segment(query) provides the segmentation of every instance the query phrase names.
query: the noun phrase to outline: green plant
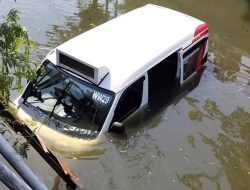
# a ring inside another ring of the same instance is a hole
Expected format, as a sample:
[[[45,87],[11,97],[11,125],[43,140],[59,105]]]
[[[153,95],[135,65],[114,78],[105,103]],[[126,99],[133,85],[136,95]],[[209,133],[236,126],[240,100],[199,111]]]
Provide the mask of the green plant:
[[[35,72],[36,62],[30,62],[30,49],[35,49],[36,45],[33,40],[29,39],[28,34],[26,29],[20,25],[20,19],[18,11],[12,8],[8,14],[4,22],[0,24],[0,82],[1,80],[0,87],[0,96],[4,96],[5,102],[9,102],[10,90],[16,89],[20,91],[22,88],[22,79],[27,78],[25,79],[32,80],[35,76]]]

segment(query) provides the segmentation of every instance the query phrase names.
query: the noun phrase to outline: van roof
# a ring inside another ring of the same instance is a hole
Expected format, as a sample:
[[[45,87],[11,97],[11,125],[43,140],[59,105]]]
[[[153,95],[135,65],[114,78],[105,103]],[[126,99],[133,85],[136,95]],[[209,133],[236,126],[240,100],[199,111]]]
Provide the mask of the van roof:
[[[118,92],[139,78],[144,73],[151,68],[158,62],[179,49],[184,48],[191,44],[194,38],[195,31],[203,22],[194,18],[179,12],[166,8],[155,5],[149,4],[145,6],[134,10],[117,18],[103,24],[76,37],[64,43],[56,48],[56,50],[64,53],[87,65],[92,66],[96,69],[106,67],[109,73],[101,83],[99,86],[114,92]],[[53,61],[56,65],[55,54]],[[53,57],[47,56],[50,60]]]

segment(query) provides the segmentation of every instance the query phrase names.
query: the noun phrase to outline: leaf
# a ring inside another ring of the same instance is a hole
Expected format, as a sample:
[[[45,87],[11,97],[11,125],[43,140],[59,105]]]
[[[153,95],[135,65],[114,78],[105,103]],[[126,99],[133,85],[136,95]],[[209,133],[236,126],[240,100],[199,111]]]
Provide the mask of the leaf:
[[[37,48],[36,42],[32,40],[30,40],[29,43],[30,47],[34,50]]]
[[[13,23],[11,22],[16,23],[20,20],[18,13],[20,13],[15,9],[11,9],[7,16],[7,22],[9,23]]]
[[[17,38],[15,45],[15,51],[20,51],[22,46],[24,42],[25,41],[21,38]]]

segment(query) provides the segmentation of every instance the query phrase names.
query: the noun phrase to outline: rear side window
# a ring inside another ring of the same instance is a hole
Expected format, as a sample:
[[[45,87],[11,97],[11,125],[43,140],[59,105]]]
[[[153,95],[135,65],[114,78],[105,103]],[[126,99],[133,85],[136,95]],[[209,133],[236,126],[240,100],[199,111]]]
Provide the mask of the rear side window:
[[[184,80],[190,76],[196,69],[196,67],[198,59],[202,46],[201,43],[198,47],[196,46],[192,48],[186,52],[184,53],[183,58],[183,67],[184,65],[183,80]]]
[[[187,79],[193,72],[195,72],[197,66],[199,61],[203,61],[201,57],[202,55],[203,57],[204,49],[204,44],[206,43],[207,39],[204,39],[198,43],[193,47],[186,51],[183,55],[183,80]]]
[[[116,109],[113,121],[119,121],[119,122],[123,120],[131,114],[137,109],[140,107],[142,101],[143,87],[143,82],[145,77],[143,77],[130,86],[123,94],[120,99]]]

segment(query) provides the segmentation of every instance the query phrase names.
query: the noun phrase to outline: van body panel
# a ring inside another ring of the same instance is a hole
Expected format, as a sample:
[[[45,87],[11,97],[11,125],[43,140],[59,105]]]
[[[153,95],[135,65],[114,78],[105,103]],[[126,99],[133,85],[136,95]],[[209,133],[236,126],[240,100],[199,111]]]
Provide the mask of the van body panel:
[[[108,86],[100,85],[103,87],[116,93],[126,87],[137,79],[150,68],[152,67],[167,56],[179,49],[183,49],[192,43],[196,28],[204,22],[170,9],[152,5],[146,5],[109,21],[68,41],[57,47],[56,49],[87,64],[97,68],[104,66],[108,68],[111,79]]]
[[[94,133],[99,137],[110,130],[110,126],[115,122],[123,122],[128,118],[136,114],[138,110],[155,99],[167,96],[174,87],[184,88],[193,79],[199,78],[202,74],[205,68],[206,59],[208,51],[208,28],[206,23],[197,19],[170,9],[154,5],[146,5],[123,15],[82,34],[66,42],[52,50],[48,54],[42,62],[38,71],[50,62],[61,75],[62,84],[71,82],[70,86],[67,86],[56,93],[54,91],[53,82],[49,81],[48,84],[38,84],[38,77],[34,83],[30,82],[26,88],[22,96],[15,101],[18,109],[18,114],[23,120],[32,130],[36,130],[39,135],[53,142],[53,135],[58,144],[62,143],[62,147],[66,147],[66,143],[70,147],[75,145],[85,147],[85,140],[79,141],[73,136],[74,140],[70,141],[71,136],[62,133],[56,129],[51,127],[52,123],[56,123],[56,117],[61,118],[52,111],[48,116],[48,121],[44,123],[44,118],[39,118],[39,105],[42,105],[43,95],[41,92],[50,85],[51,89],[47,93],[51,97],[59,99],[54,106],[54,110],[59,104],[61,107],[61,112],[68,117],[73,117],[77,106],[77,96],[68,93],[70,90],[74,81],[80,86],[81,83],[92,92],[88,97],[93,107],[97,107],[103,104],[108,103],[109,95],[112,96],[112,103],[108,109],[103,122]],[[36,112],[27,103],[27,99],[31,97],[39,103]],[[67,96],[69,105],[65,104],[66,100],[59,100]],[[74,126],[68,126],[78,131],[82,130]],[[53,76],[55,80],[57,84],[58,76]],[[43,80],[43,76],[39,76],[39,80]],[[35,127],[30,124],[35,121]],[[83,94],[87,96],[87,89]],[[97,111],[92,115],[96,116]],[[86,109],[83,105],[82,110]],[[79,92],[84,89],[78,89]]]

